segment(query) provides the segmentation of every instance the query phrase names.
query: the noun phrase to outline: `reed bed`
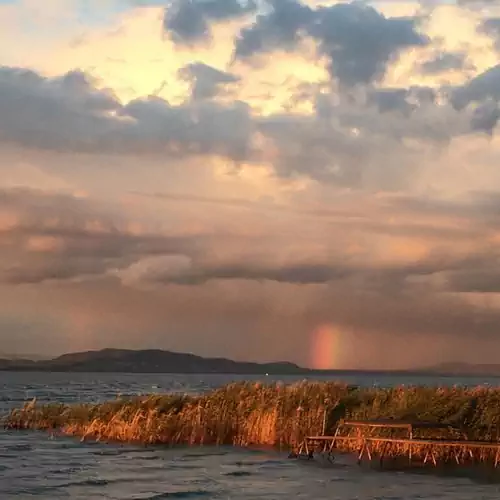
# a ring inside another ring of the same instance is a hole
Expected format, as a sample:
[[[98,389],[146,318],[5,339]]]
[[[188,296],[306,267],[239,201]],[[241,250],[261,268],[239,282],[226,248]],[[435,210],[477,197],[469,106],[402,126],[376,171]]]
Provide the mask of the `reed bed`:
[[[500,389],[452,387],[448,388],[398,387],[389,389],[359,388],[331,382],[303,382],[291,385],[250,383],[231,384],[204,395],[196,396],[170,395],[157,395],[146,397],[122,398],[107,403],[70,405],[54,404],[39,405],[35,400],[12,412],[4,419],[4,426],[9,429],[37,429],[77,436],[86,439],[135,442],[147,444],[190,445],[219,445],[295,447],[308,435],[332,434],[340,418],[359,419],[391,418],[443,422],[468,428],[472,440],[497,440],[500,436]]]

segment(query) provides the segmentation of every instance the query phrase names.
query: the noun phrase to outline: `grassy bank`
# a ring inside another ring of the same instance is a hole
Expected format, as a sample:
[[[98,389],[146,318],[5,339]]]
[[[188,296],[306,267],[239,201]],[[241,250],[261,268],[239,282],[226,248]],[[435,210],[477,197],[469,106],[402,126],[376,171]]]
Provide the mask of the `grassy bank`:
[[[232,384],[205,395],[195,397],[168,395],[121,399],[97,405],[39,405],[34,402],[12,412],[5,420],[5,427],[12,429],[35,429],[55,431],[90,439],[139,442],[149,444],[155,443],[196,445],[201,444],[264,445],[289,447],[297,445],[307,435],[326,433],[332,432],[340,418],[369,419],[390,417],[444,422],[469,428],[473,439],[497,439],[500,434],[500,389],[474,388],[422,388],[364,389],[333,383],[318,383],[305,382],[288,386],[247,383]]]

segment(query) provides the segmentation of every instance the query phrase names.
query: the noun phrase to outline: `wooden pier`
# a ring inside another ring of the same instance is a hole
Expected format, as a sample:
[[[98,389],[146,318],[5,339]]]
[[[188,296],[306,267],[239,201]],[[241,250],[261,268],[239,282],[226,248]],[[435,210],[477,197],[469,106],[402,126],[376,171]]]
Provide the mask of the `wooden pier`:
[[[297,453],[291,455],[300,458],[313,459],[315,453],[321,453],[329,462],[335,460],[334,451],[345,452],[356,452],[358,465],[362,463],[365,457],[370,463],[377,460],[381,468],[386,460],[403,462],[408,466],[413,466],[431,464],[435,467],[439,464],[454,463],[458,465],[467,465],[481,463],[490,463],[496,469],[500,463],[500,442],[480,441],[470,440],[466,429],[458,428],[448,424],[428,422],[410,422],[394,420],[341,420],[333,436],[307,436],[300,445]]]

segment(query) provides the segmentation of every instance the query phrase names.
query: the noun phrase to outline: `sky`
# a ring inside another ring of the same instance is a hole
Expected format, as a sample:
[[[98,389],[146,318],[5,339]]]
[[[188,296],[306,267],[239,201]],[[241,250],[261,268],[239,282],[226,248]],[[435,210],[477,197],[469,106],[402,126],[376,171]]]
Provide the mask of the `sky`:
[[[156,348],[257,361],[286,360],[317,368],[409,368],[451,361],[500,363],[500,143],[498,131],[500,88],[500,2],[475,0],[351,2],[297,0],[0,0],[0,352],[51,355],[105,347]]]

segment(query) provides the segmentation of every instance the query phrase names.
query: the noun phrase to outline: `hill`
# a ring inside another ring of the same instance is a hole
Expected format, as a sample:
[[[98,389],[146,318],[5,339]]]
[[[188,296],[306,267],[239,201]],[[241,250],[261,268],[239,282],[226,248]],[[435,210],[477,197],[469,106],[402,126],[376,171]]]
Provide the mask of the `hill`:
[[[0,359],[0,370],[15,371],[87,372],[115,372],[138,373],[180,373],[263,374],[294,374],[309,373],[308,369],[302,368],[295,364],[286,362],[266,363],[240,362],[224,358],[207,358],[187,353],[180,353],[162,350],[143,350],[106,349],[98,351],[90,351],[66,354],[53,359],[39,361],[12,359]]]
[[[362,374],[375,377],[382,374],[405,375],[472,376],[500,376],[500,364],[490,364],[445,363],[423,369],[389,371],[385,370],[324,370],[303,368],[293,363],[285,362],[261,363],[236,361],[224,358],[208,358],[188,353],[182,353],[156,349],[145,350],[109,349],[71,353],[51,359],[29,359],[0,354],[0,371],[83,372],[150,373],[188,373],[196,374],[217,373],[221,374],[272,375],[337,375]]]

